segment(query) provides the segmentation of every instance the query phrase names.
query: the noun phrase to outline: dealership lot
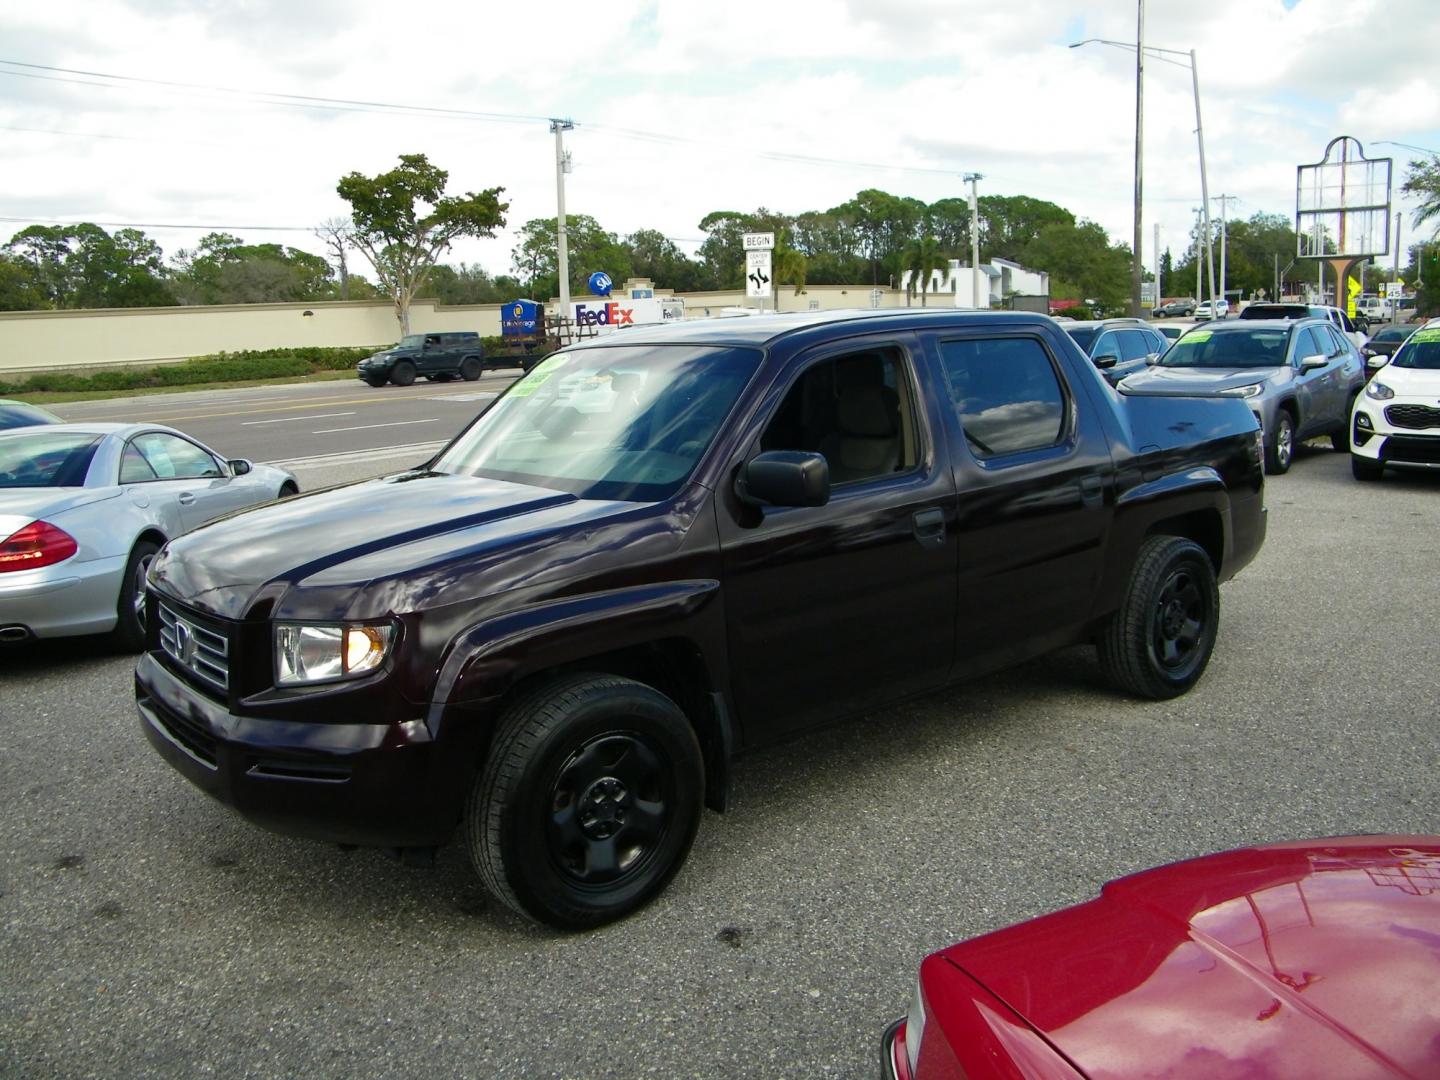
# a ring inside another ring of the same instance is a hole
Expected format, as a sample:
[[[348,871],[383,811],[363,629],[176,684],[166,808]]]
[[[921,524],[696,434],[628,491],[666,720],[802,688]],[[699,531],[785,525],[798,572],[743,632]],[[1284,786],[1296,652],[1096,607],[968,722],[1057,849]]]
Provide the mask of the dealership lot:
[[[694,854],[670,889],[636,917],[587,935],[558,935],[519,924],[486,900],[458,847],[444,849],[435,868],[404,868],[373,852],[349,852],[260,833],[188,786],[148,749],[133,713],[129,661],[80,642],[0,654],[0,998],[0,1074],[97,1075],[778,1076],[874,1076],[881,1027],[905,1009],[918,958],[943,944],[1091,896],[1104,880],[1148,865],[1255,841],[1354,832],[1440,832],[1440,683],[1434,665],[1440,477],[1388,477],[1378,485],[1353,482],[1346,456],[1315,450],[1267,485],[1271,536],[1256,563],[1222,590],[1222,630],[1209,674],[1189,696],[1161,703],[1121,699],[1104,686],[1089,650],[1077,649],[804,739],[740,763],[732,812],[705,817]],[[406,462],[369,456],[313,462],[298,474],[307,489]]]

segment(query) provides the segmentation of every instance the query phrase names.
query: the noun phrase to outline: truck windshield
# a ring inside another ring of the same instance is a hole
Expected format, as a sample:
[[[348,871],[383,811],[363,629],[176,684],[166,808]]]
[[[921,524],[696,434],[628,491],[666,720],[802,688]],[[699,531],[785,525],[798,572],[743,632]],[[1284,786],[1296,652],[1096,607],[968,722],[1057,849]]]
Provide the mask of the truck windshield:
[[[583,498],[653,501],[672,495],[697,464],[762,359],[759,350],[730,347],[653,345],[591,348],[553,355],[530,371],[472,425],[432,466],[433,471],[506,480],[568,491]]]
[[[1160,363],[1163,367],[1200,368],[1277,367],[1285,363],[1288,329],[1277,327],[1273,328],[1239,331],[1217,332],[1199,328],[1183,335],[1161,358]]]

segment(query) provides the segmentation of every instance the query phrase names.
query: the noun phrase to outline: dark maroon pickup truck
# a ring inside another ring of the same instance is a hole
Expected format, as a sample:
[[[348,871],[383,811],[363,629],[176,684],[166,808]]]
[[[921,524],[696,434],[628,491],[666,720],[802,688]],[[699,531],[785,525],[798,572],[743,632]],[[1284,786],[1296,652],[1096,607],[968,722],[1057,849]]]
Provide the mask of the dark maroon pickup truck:
[[[1102,669],[1121,690],[1157,699],[1185,692],[1203,674],[1218,632],[1218,585],[1252,560],[1266,533],[1259,431],[1241,398],[1123,397],[1050,318],[1017,313],[872,312],[725,319],[625,331],[556,353],[515,383],[431,462],[401,474],[300,497],[222,520],[172,542],[153,562],[147,605],[148,645],[135,674],[142,729],[159,752],[195,784],[258,824],[296,835],[423,855],[459,831],[487,888],[518,913],[560,927],[592,927],[630,911],[660,891],[685,859],[705,805],[722,811],[735,754],[1069,644],[1094,641]]]

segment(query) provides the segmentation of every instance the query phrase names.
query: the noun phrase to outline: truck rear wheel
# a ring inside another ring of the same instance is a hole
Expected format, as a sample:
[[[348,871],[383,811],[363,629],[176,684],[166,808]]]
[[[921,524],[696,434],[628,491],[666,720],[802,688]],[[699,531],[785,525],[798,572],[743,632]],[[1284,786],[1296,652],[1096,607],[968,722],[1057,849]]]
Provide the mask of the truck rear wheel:
[[[478,873],[493,896],[525,918],[563,929],[585,929],[620,918],[647,902],[663,889],[684,862],[698,827],[704,787],[703,760],[694,732],[683,712],[666,696],[641,683],[615,676],[586,674],[546,684],[517,699],[501,719],[490,754],[471,787],[465,815],[465,841]]]
[[[1162,535],[1149,537],[1142,543],[1120,608],[1110,616],[1096,640],[1100,663],[1107,678],[1118,688],[1141,697],[1161,700],[1185,693],[1200,679],[1212,654],[1218,626],[1219,596],[1215,571],[1206,552],[1197,543],[1182,537]]]
[[[475,381],[479,379],[482,372],[482,365],[481,360],[473,356],[464,358],[461,364],[459,372],[462,379],[466,381]]]

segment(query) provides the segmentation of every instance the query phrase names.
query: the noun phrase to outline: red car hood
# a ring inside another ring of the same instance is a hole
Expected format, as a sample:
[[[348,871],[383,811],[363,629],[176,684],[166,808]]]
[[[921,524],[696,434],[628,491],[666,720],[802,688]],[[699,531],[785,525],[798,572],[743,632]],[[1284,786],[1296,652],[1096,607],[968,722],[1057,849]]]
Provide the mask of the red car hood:
[[[1090,1079],[1143,1077],[1195,1078],[1440,1077],[1440,840],[1434,837],[1349,838],[1263,846],[1174,864],[1111,882],[1094,901],[953,946],[941,954],[1010,1006]]]

